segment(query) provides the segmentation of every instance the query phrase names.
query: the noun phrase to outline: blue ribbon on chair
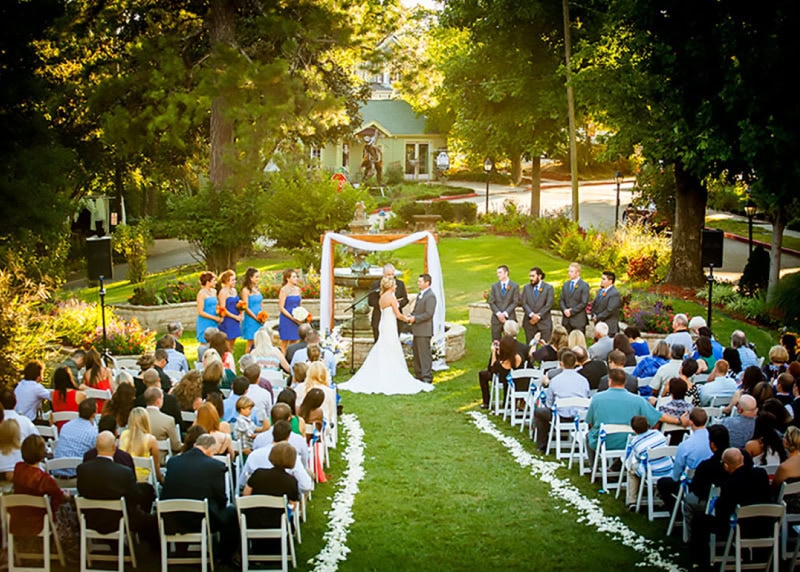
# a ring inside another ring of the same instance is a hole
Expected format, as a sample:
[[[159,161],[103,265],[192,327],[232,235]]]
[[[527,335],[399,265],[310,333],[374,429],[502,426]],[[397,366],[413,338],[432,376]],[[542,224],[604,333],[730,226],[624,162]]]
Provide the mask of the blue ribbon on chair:
[[[540,405],[544,406],[546,402],[546,391],[542,388],[539,395],[539,399]]]
[[[645,451],[640,455],[639,459],[640,461],[640,465],[642,469],[642,475],[646,475],[647,473],[648,453],[649,452]]]
[[[578,414],[577,412],[573,420],[576,433],[580,432],[580,421],[581,421],[579,412]]]
[[[607,434],[605,428],[600,428],[598,436],[600,445],[604,445],[606,441]]]
[[[515,390],[515,386],[513,378],[510,372],[506,375],[506,380],[512,392]]]

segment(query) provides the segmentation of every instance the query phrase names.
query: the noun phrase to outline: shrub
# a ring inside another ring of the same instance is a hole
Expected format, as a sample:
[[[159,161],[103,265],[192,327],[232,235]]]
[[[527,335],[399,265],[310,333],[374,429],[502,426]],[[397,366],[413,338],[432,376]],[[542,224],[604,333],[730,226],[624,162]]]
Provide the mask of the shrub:
[[[474,225],[477,220],[477,204],[473,203],[452,203],[454,210],[454,221],[462,222],[468,225]]]
[[[128,278],[131,283],[143,283],[147,274],[147,250],[154,242],[148,222],[144,220],[135,225],[119,224],[114,231],[112,243],[115,251],[124,256],[128,266]]]
[[[194,301],[199,290],[199,285],[191,285],[181,281],[170,281],[160,286],[156,284],[145,284],[134,289],[133,295],[127,299],[130,304],[150,306],[187,302]]]
[[[132,318],[129,322],[118,318],[112,314],[109,318],[107,314],[106,323],[106,348],[113,355],[133,355],[151,351],[155,344],[155,332],[142,327],[136,318]],[[93,347],[102,353],[103,346],[103,326],[98,326],[86,336],[83,346],[87,348]]]
[[[618,263],[619,251],[619,246],[615,236],[591,228],[587,233],[585,239],[588,245],[588,250],[583,256],[581,261],[587,265],[602,269],[615,269]]]
[[[561,234],[556,237],[556,245],[555,250],[559,256],[567,260],[576,261],[582,261],[589,252],[591,247],[590,243],[586,239],[586,233],[580,228],[576,230],[570,229]]]
[[[743,183],[731,184],[719,179],[707,179],[708,197],[707,208],[713,210],[744,214],[745,194],[746,187]]]
[[[426,214],[427,210],[426,204],[412,200],[398,200],[393,206],[393,212],[398,222],[402,222],[402,228],[410,225],[413,221],[413,216],[415,215]]]
[[[510,234],[524,234],[531,219],[530,215],[519,210],[517,203],[510,199],[506,199],[503,204],[503,213],[492,212],[482,215],[481,221],[490,224],[496,232]]]
[[[402,165],[398,162],[393,162],[383,171],[382,182],[388,186],[396,186],[402,184],[405,179],[404,171]]]
[[[51,313],[54,328],[57,336],[63,344],[77,347],[83,343],[88,333],[92,331],[102,320],[99,304],[93,303],[88,303],[75,298],[71,298],[55,303]]]
[[[451,221],[455,220],[455,208],[453,204],[448,201],[437,201],[429,204],[427,211],[428,214],[439,215],[446,221]]]
[[[625,304],[623,310],[624,321],[630,325],[634,325],[639,328],[641,332],[647,332],[667,334],[671,332],[674,313],[671,304],[666,303],[659,299],[655,299],[651,297],[645,297],[640,299],[632,300]]]
[[[553,249],[558,235],[573,230],[577,231],[579,227],[578,223],[571,219],[569,208],[552,211],[545,211],[541,217],[531,219],[526,228],[526,232],[532,245],[536,248],[540,248]]]
[[[769,301],[769,307],[774,316],[786,326],[790,328],[797,328],[800,324],[800,296],[797,295],[800,290],[800,271],[783,276],[778,283],[772,296]]]
[[[768,285],[770,264],[770,255],[760,243],[753,250],[749,257],[739,281],[739,292],[746,296],[754,296],[760,292],[765,291]]]
[[[615,233],[615,242],[619,244],[618,259],[618,264],[625,266],[628,277],[631,281],[651,282],[662,282],[668,272],[671,255],[671,240],[639,224],[630,223],[621,227]]]

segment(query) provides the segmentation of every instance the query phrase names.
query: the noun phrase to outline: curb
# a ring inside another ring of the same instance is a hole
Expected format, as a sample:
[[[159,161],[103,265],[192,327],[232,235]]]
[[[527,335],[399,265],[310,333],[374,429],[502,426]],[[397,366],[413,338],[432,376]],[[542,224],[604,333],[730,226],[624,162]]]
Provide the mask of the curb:
[[[724,238],[737,241],[745,244],[749,243],[749,239],[740,235],[728,232],[723,233]],[[800,257],[800,251],[787,247],[781,247],[781,252],[787,254]],[[753,239],[753,244],[762,246],[769,252],[772,244]],[[709,230],[713,230],[710,226],[705,228]]]

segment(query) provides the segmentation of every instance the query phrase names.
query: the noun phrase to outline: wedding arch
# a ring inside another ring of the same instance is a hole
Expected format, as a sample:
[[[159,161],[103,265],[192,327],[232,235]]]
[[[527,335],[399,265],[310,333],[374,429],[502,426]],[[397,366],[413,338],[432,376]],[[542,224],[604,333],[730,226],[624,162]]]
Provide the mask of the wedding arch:
[[[445,330],[445,302],[442,271],[436,240],[430,231],[421,231],[392,240],[388,235],[347,235],[331,232],[326,233],[323,238],[322,257],[320,277],[320,329],[323,336],[328,334],[333,328],[333,305],[334,287],[333,249],[336,242],[349,247],[367,251],[392,251],[416,243],[425,243],[425,264],[427,273],[431,275],[431,286],[437,301],[433,322],[434,338],[443,338]]]

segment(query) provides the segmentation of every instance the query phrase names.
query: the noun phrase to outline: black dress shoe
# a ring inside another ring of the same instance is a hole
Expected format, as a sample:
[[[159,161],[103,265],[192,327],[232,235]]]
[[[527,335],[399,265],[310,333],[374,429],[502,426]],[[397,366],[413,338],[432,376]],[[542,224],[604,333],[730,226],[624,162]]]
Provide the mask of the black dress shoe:
[[[489,406],[490,405],[484,403],[480,404],[480,409],[484,409],[484,410],[489,408]]]

